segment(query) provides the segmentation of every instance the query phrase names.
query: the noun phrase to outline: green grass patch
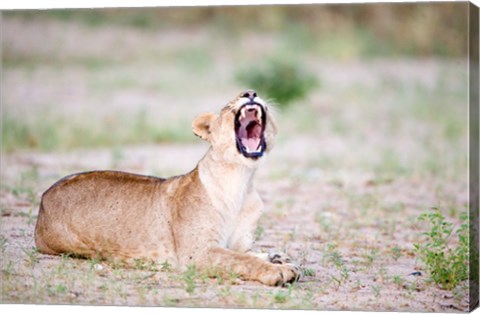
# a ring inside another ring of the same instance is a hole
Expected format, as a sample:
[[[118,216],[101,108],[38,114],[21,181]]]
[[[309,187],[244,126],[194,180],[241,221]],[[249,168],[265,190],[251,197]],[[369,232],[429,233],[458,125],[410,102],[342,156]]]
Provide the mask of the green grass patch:
[[[333,244],[329,244],[325,253],[324,257],[324,261],[327,265],[330,264],[336,267],[339,273],[339,279],[335,276],[331,276],[331,279],[338,283],[339,285],[349,279],[350,275],[350,270],[342,253],[338,250],[337,246]]]
[[[188,269],[184,271],[181,277],[184,283],[184,285],[185,291],[191,294],[195,291],[196,285],[195,281],[198,276],[196,267],[193,265],[191,265],[186,268]]]
[[[116,114],[102,118],[88,118],[89,114],[70,118],[44,114],[40,116],[30,116],[28,120],[5,113],[2,119],[2,151],[9,152],[33,149],[45,151],[63,150],[82,147],[102,147],[135,144],[176,142],[177,143],[193,142],[195,138],[190,129],[190,122],[184,121],[172,121],[161,123],[154,123],[149,120],[147,111],[141,110],[135,114],[127,116],[126,114]]]
[[[292,293],[293,285],[288,285],[287,289],[280,289],[273,295],[273,299],[275,303],[285,303],[289,301],[290,301]]]
[[[447,290],[451,290],[464,280],[468,279],[469,251],[469,233],[467,217],[467,213],[461,214],[461,226],[455,227],[453,223],[447,221],[439,208],[433,208],[430,212],[424,213],[419,216],[419,220],[427,222],[431,229],[423,233],[426,238],[426,243],[414,243],[415,252],[425,266],[431,279],[442,288]],[[456,238],[454,243],[453,238]]]
[[[237,74],[237,80],[246,87],[255,89],[265,99],[271,99],[282,109],[287,107],[295,101],[305,99],[314,88],[318,87],[319,82],[317,78],[305,65],[298,61],[283,57],[270,57],[260,63],[247,68],[241,69]]]

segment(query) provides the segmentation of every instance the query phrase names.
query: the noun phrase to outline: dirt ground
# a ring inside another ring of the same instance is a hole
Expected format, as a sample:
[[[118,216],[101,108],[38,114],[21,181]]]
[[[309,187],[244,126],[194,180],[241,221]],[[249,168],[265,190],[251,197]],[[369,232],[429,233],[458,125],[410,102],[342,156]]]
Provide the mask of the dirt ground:
[[[47,153],[38,148],[1,152],[1,196],[2,303],[75,304],[340,310],[448,312],[466,311],[468,307],[468,285],[464,282],[451,291],[441,289],[432,282],[413,249],[414,243],[423,243],[425,227],[416,218],[433,207],[439,207],[449,220],[458,224],[460,213],[466,210],[468,201],[466,121],[467,117],[466,64],[464,60],[398,59],[333,61],[310,58],[305,58],[322,82],[321,87],[296,107],[277,113],[280,132],[275,148],[262,165],[255,181],[266,206],[257,229],[255,249],[259,251],[284,250],[303,269],[304,275],[298,283],[288,287],[268,287],[234,278],[226,280],[208,278],[196,272],[180,273],[170,270],[168,266],[143,263],[130,267],[100,261],[42,255],[34,250],[33,234],[41,193],[57,180],[70,173],[96,169],[113,169],[165,177],[190,171],[205,152],[208,146],[193,138],[188,142],[154,143],[109,146],[102,148],[62,148]],[[209,81],[207,75],[189,90],[178,86],[188,75],[190,68],[179,74],[168,66],[168,60],[158,61],[167,71],[152,71],[153,60],[130,64],[88,68],[77,62],[65,63],[60,67],[14,62],[5,66],[3,80],[3,111],[32,120],[50,107],[64,116],[86,121],[110,117],[113,111],[137,112],[128,104],[139,103],[158,124],[176,118],[180,128],[190,132],[189,120],[199,112],[217,110],[237,94],[241,87],[224,79],[233,68],[225,51],[220,49],[217,62],[206,72],[218,70],[216,78]],[[93,32],[83,26],[3,17],[5,41],[26,58],[35,51],[43,58],[49,58],[48,44],[38,42],[36,26],[43,25],[48,35],[67,55],[102,55],[108,53],[90,44],[104,40],[114,41],[123,36],[130,50],[121,50],[118,58],[128,59],[133,45],[160,39],[173,44],[180,39],[167,32],[163,36],[106,28]],[[169,76],[176,88],[144,86],[164,79],[163,75]],[[72,33],[85,41],[84,51],[77,51],[70,46]],[[17,41],[12,34],[21,30],[31,41]],[[117,82],[127,74],[140,77],[138,81]],[[198,35],[182,34],[181,40],[187,42]],[[97,116],[88,116],[96,107]]]

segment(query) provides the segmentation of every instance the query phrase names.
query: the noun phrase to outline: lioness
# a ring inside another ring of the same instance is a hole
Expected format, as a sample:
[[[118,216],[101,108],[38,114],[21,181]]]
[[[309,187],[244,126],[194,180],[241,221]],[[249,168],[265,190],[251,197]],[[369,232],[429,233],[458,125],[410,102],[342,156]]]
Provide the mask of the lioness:
[[[97,171],[74,174],[66,177],[57,182],[42,195],[35,232],[35,242],[39,251],[48,254],[70,253],[84,257],[133,259],[140,258],[152,259],[160,263],[167,261],[180,270],[193,263],[200,269],[215,269],[228,273],[233,272],[245,280],[255,280],[268,285],[282,285],[298,279],[299,272],[297,267],[276,255],[260,254],[251,252],[254,232],[263,204],[253,185],[253,178],[262,156],[272,148],[273,138],[277,131],[266,103],[253,91],[249,90],[240,94],[221,110],[220,114],[204,113],[195,118],[192,124],[193,133],[210,143],[209,149],[194,170],[186,174],[166,179],[113,171]]]

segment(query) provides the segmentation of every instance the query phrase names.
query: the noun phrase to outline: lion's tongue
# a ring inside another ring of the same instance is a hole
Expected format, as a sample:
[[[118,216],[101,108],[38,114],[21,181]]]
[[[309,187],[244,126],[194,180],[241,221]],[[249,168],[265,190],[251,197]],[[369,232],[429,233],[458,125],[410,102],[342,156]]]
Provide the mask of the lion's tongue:
[[[260,143],[260,140],[257,138],[244,138],[241,140],[243,145],[248,151],[248,152],[252,152],[256,151]]]
[[[261,127],[258,123],[254,122],[250,122],[248,126],[246,128],[246,132],[245,136],[241,138],[242,143],[246,149],[250,152],[258,151],[257,150],[260,144],[261,128]]]

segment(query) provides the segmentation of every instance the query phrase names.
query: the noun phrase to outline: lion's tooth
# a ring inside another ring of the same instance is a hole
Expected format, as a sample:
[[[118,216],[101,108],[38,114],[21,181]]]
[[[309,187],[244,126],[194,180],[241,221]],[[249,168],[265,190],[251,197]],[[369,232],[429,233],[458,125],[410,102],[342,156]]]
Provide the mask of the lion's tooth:
[[[240,115],[242,119],[244,119],[246,114],[245,113],[245,107],[241,109]]]

